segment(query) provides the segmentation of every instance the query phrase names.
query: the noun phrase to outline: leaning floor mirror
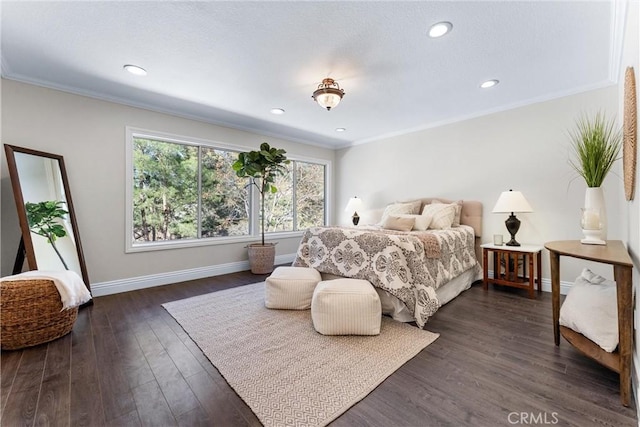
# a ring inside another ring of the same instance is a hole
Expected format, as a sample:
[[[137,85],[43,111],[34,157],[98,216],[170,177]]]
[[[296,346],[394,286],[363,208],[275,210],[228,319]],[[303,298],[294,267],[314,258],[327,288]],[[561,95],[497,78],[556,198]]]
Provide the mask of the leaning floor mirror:
[[[4,147],[22,235],[14,267],[13,274],[21,273],[25,257],[30,270],[72,270],[80,275],[90,291],[90,286],[68,182],[64,161],[62,156],[5,144]]]

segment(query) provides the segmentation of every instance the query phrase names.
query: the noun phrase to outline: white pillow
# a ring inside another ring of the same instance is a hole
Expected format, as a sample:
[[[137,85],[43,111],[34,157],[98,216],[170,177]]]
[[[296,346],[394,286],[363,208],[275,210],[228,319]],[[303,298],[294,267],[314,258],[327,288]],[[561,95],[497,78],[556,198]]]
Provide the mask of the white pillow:
[[[452,226],[458,226],[460,225],[461,217],[461,212],[462,208],[463,200],[459,200],[451,204],[455,207],[456,211],[454,219]],[[437,199],[433,199],[430,204],[447,204]]]
[[[424,231],[428,229],[432,218],[427,216],[421,215],[401,214],[397,217],[404,218],[413,218],[415,222],[412,229],[418,231]]]
[[[392,215],[388,215],[381,226],[385,229],[401,231],[411,231],[415,223],[415,218],[408,215],[404,217]]]
[[[451,227],[455,217],[455,208],[453,204],[429,204],[424,207],[422,215],[429,218],[430,225],[429,226],[430,229],[447,229]]]
[[[618,344],[618,327],[616,283],[593,273],[589,269],[584,269],[569,291],[561,307],[559,324],[582,334],[608,352],[613,352]]]
[[[386,219],[389,215],[412,214],[419,214],[421,203],[420,199],[412,202],[397,203],[389,204],[384,210],[380,224],[383,225]]]

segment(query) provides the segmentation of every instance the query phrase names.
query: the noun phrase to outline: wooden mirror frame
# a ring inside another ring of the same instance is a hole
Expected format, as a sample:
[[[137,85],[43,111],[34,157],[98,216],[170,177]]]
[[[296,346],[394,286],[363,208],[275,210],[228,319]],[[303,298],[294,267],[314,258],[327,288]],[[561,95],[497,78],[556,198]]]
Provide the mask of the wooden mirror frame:
[[[84,257],[78,228],[66,171],[63,156],[39,151],[31,149],[4,144],[7,162],[21,230],[22,237],[14,266],[13,274],[19,273],[22,269],[25,255],[30,270],[37,270],[38,266],[30,229],[25,208],[25,204],[18,170],[16,162],[15,153],[21,153],[56,160],[58,163],[66,200],[66,205],[68,212],[68,216],[74,236],[76,250],[82,278],[89,291],[90,291],[90,284]]]

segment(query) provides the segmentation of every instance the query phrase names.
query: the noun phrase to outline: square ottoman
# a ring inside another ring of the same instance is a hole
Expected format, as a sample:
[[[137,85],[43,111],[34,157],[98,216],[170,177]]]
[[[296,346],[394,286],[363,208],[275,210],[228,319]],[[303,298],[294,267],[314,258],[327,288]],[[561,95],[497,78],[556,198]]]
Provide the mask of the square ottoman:
[[[328,281],[323,281],[318,284],[313,294],[311,305],[311,312],[313,324],[316,331],[324,335],[379,335],[381,325],[381,303],[378,294],[370,283],[366,280],[342,278]]]
[[[266,279],[265,290],[265,307],[272,309],[283,309],[302,310],[309,309],[311,305],[311,301],[315,287],[322,280],[319,272],[313,268],[301,267],[281,267],[276,268],[270,276]]]

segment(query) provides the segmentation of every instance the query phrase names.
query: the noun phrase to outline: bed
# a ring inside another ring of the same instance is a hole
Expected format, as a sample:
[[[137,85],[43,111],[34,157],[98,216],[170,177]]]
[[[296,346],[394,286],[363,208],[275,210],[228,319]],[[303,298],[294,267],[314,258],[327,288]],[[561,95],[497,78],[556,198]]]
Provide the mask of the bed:
[[[446,199],[425,198],[390,205],[383,211],[381,221],[375,225],[352,227],[316,227],[306,230],[301,240],[293,265],[316,268],[322,275],[324,280],[340,277],[365,279],[373,284],[380,295],[384,313],[399,321],[414,322],[421,328],[441,305],[445,304],[470,287],[472,283],[483,278],[479,261],[482,220],[482,203],[475,201],[453,201]],[[403,231],[387,229],[388,223],[400,217],[416,217],[430,205],[436,204],[456,206],[456,219],[453,226],[437,229]],[[394,212],[393,207],[403,205],[401,212]],[[412,213],[406,213],[410,203]]]

